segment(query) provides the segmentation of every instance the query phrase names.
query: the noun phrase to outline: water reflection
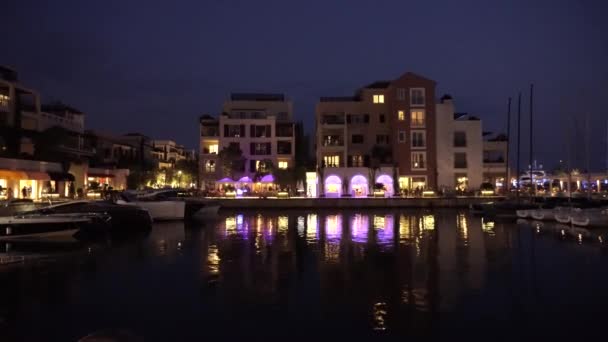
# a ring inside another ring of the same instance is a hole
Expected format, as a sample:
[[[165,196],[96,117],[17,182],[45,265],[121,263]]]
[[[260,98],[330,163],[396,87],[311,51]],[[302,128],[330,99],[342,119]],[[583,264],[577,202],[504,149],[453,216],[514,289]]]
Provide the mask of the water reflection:
[[[211,330],[248,331],[271,320],[290,334],[295,323],[313,329],[331,329],[339,326],[343,333],[356,336],[360,332],[402,335],[428,336],[437,330],[437,322],[468,326],[480,316],[496,318],[497,322],[484,321],[484,325],[499,329],[505,326],[518,326],[509,319],[537,310],[544,317],[557,307],[553,302],[569,300],[580,304],[580,298],[565,296],[555,284],[584,287],[583,293],[602,291],[607,283],[599,269],[605,233],[545,223],[508,224],[485,220],[462,211],[449,210],[357,211],[324,212],[228,212],[212,225],[185,228],[180,222],[156,226],[148,237],[123,246],[107,246],[102,258],[95,248],[82,250],[95,260],[91,280],[78,275],[69,286],[80,291],[74,298],[49,291],[49,296],[59,297],[68,312],[82,312],[83,308],[79,302],[101,297],[93,316],[110,312],[117,321],[140,316],[142,320],[159,315],[173,326],[182,321],[193,323],[200,316]],[[28,295],[39,274],[34,273],[28,277],[7,279],[14,282],[29,279],[22,291]],[[48,317],[50,323],[64,327],[50,309],[37,307],[41,317]],[[116,301],[130,304],[139,297],[144,303],[137,303],[125,314],[114,309]],[[2,255],[18,254],[18,246],[5,244]],[[40,326],[38,319],[13,314],[32,326]],[[14,290],[0,293],[0,313],[5,312],[2,304]],[[161,302],[163,311],[148,304],[149,297]],[[547,311],[535,304],[540,301],[549,303]],[[106,284],[121,279],[115,290]],[[179,328],[194,331],[193,325],[183,324]],[[154,332],[156,325],[141,324]]]

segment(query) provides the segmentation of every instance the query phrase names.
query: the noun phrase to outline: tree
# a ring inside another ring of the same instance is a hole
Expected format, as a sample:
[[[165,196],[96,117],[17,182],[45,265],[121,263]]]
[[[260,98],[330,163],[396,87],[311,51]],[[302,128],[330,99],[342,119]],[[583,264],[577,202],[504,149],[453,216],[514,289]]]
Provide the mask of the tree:
[[[175,169],[182,172],[181,179],[177,180],[184,184],[190,185],[191,183],[195,183],[198,188],[198,161],[190,159],[191,160],[181,160],[177,161],[175,165]]]
[[[233,177],[235,173],[244,170],[244,166],[245,160],[243,156],[242,152],[239,146],[235,144],[230,144],[229,146],[225,147],[218,153],[218,157],[222,165],[222,171],[224,177]]]
[[[382,164],[390,163],[392,160],[392,151],[390,147],[381,145],[374,145],[372,148],[371,152],[372,162],[372,166],[377,167],[379,167],[381,163]]]
[[[270,159],[265,159],[260,161],[257,167],[254,177],[255,180],[259,180],[266,175],[270,174],[274,175],[276,180],[276,171],[278,170]]]

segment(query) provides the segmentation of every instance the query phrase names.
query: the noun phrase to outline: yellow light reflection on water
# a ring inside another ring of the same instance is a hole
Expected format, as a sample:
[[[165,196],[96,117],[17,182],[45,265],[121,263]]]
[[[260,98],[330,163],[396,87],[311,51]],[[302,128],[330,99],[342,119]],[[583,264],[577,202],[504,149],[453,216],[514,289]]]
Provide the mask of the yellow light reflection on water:
[[[279,216],[278,221],[278,231],[279,233],[283,233],[287,232],[288,228],[289,221],[289,217],[287,216]]]
[[[318,225],[318,218],[316,214],[308,214],[307,216],[306,237],[306,241],[309,243],[315,243],[317,239]]]
[[[225,220],[225,227],[226,235],[232,235],[236,234],[236,218],[234,217],[227,217]]]
[[[399,222],[399,237],[401,241],[403,241],[411,239],[413,235],[412,230],[411,220],[412,218],[408,216],[402,215],[400,215]]]
[[[384,229],[385,227],[385,217],[383,216],[374,215],[373,222],[374,229]]]
[[[213,244],[211,244],[208,249],[207,264],[208,271],[210,275],[217,275],[219,272],[219,267],[220,259],[217,245]]]
[[[481,218],[482,222],[482,231],[490,236],[494,236],[495,234],[494,227],[495,229],[495,222],[493,221],[487,221],[483,219],[485,218]]]
[[[328,240],[332,240],[339,239],[341,234],[341,215],[329,215],[326,217],[325,226],[326,237]]]
[[[461,235],[464,245],[467,246],[468,244],[468,226],[466,216],[463,214],[459,214],[457,217],[457,226]]]
[[[378,330],[383,331],[387,329],[386,323],[386,319],[388,307],[386,302],[378,302],[373,305],[372,313],[373,319],[372,325],[374,330]]]
[[[424,230],[434,230],[435,228],[435,220],[434,215],[424,215],[421,219],[420,223],[419,224],[421,229]]]

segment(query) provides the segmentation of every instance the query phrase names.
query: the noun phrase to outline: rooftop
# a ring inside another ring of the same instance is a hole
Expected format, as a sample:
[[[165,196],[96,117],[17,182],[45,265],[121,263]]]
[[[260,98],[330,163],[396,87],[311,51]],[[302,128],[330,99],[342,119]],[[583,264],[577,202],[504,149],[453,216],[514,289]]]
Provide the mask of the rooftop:
[[[356,102],[360,101],[360,97],[358,96],[330,96],[328,97],[320,97],[320,102]]]
[[[17,71],[7,66],[0,65],[0,79],[6,80],[7,81],[14,82],[18,81],[18,78]]]
[[[364,88],[371,89],[384,89],[389,87],[391,83],[391,81],[387,81],[381,80],[383,81],[376,81],[364,87]]]
[[[61,102],[51,102],[53,103],[44,104],[40,107],[42,111],[59,115],[63,115],[66,113],[78,114],[82,115],[84,114],[80,111],[70,106],[66,105]]]
[[[454,113],[454,120],[458,120],[463,121],[467,120],[472,121],[478,121],[480,120],[478,117],[467,114],[469,113],[463,112],[459,112],[461,113]]]
[[[284,94],[262,93],[232,93],[230,97],[230,101],[250,101],[271,102],[284,102],[285,98]]]

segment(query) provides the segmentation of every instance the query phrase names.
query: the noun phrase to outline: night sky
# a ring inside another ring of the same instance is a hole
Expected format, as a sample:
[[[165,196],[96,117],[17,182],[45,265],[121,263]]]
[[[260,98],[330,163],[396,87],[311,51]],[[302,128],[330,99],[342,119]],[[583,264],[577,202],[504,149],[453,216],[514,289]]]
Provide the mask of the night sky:
[[[313,132],[315,104],[319,96],[352,94],[356,88],[379,79],[392,79],[409,70],[438,81],[438,97],[447,92],[454,97],[457,111],[471,113],[484,119],[484,130],[506,130],[506,99],[524,91],[523,158],[527,161],[528,94],[530,82],[535,83],[536,143],[537,158],[548,168],[554,166],[559,158],[567,159],[566,147],[569,139],[574,147],[573,160],[583,168],[585,163],[585,113],[589,114],[591,165],[596,170],[606,168],[606,149],[608,77],[608,26],[605,16],[608,5],[600,1],[352,1],[142,1],[136,5],[128,1],[4,1],[0,13],[0,63],[17,68],[23,84],[39,91],[45,100],[60,100],[87,113],[87,128],[120,133],[136,131],[158,138],[170,138],[193,148],[198,144],[197,117],[204,113],[217,114],[230,92],[284,92],[294,101],[296,118],[304,121],[308,132]],[[566,127],[572,131],[571,138],[567,138]]]

